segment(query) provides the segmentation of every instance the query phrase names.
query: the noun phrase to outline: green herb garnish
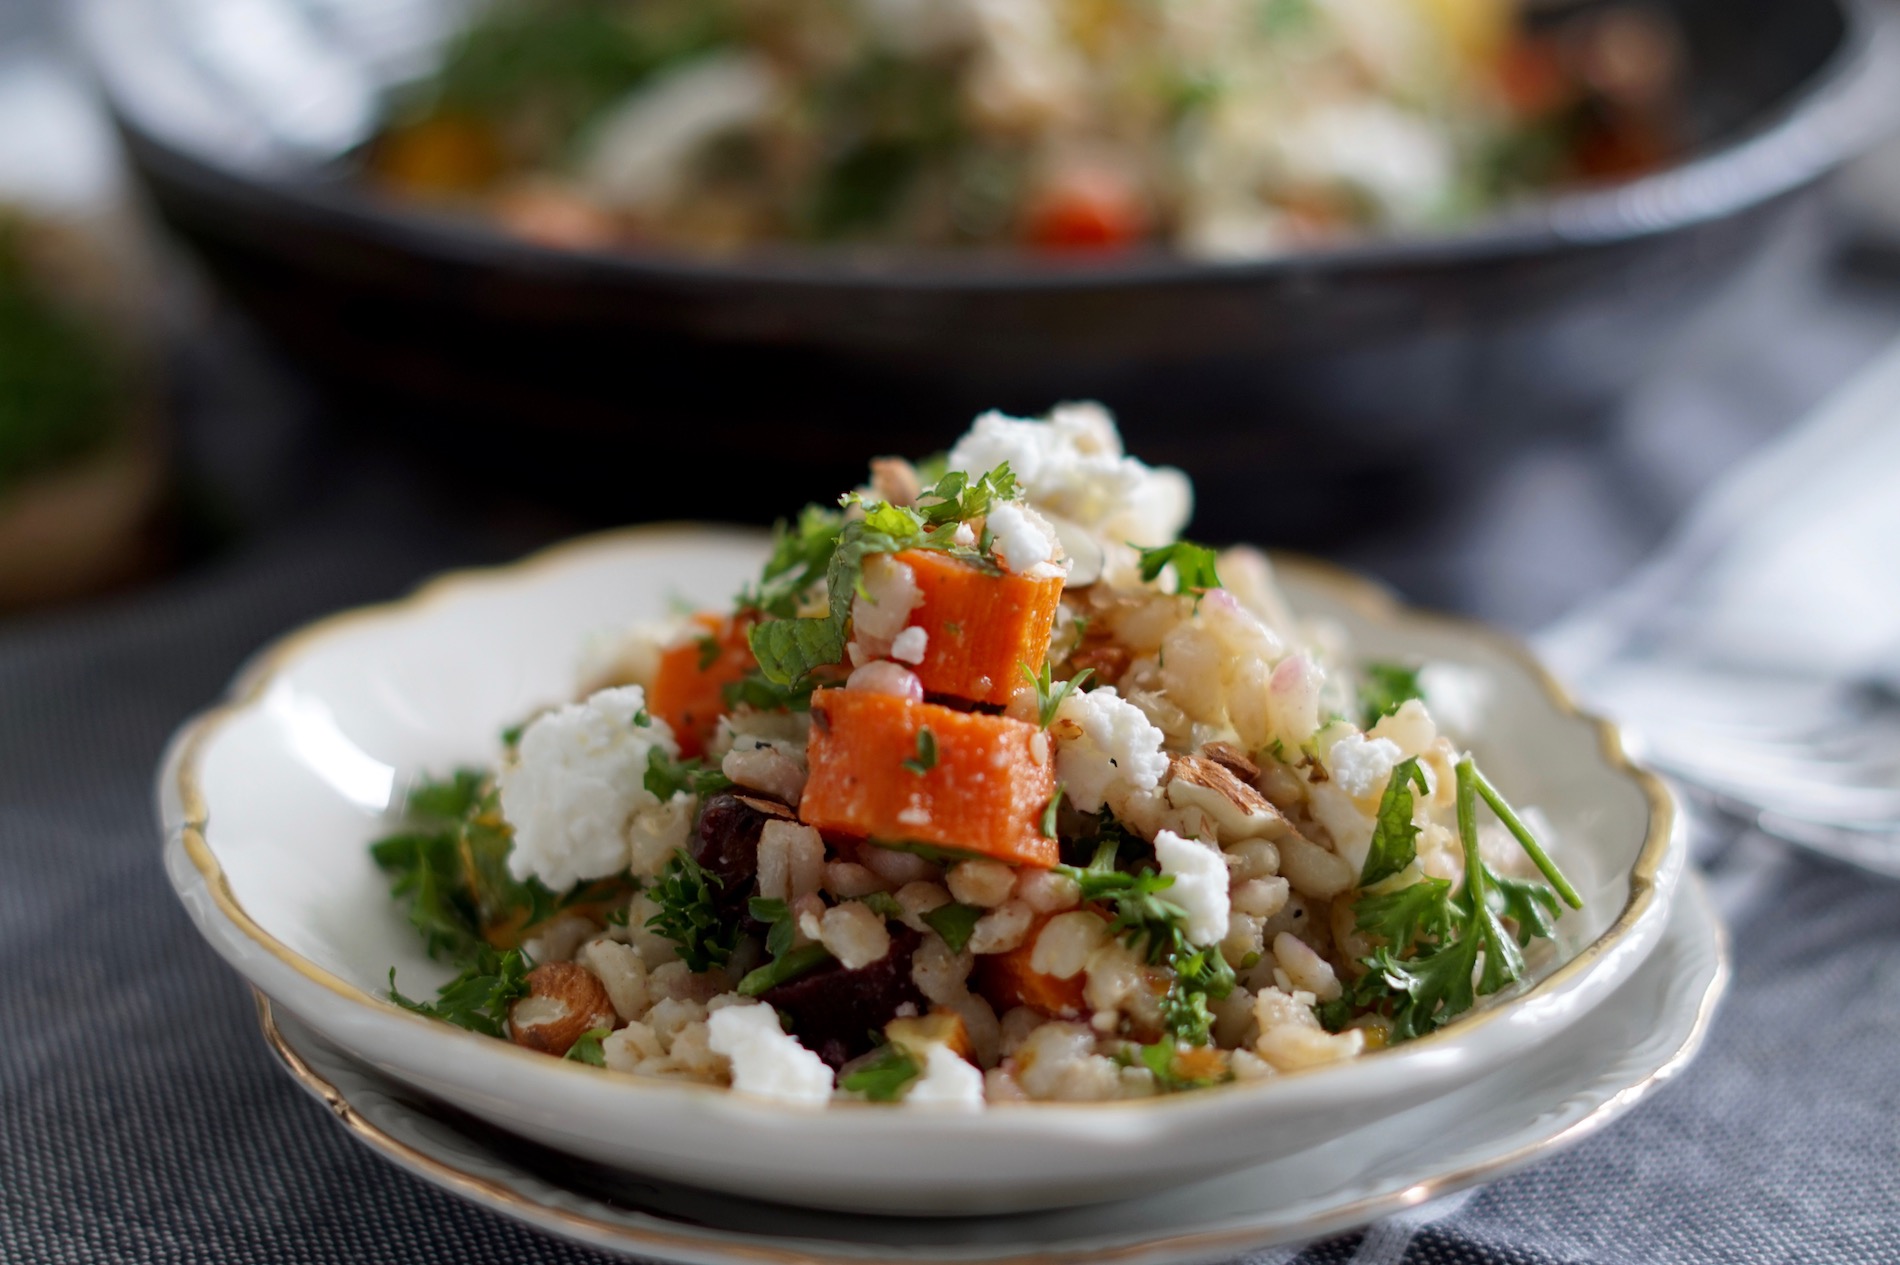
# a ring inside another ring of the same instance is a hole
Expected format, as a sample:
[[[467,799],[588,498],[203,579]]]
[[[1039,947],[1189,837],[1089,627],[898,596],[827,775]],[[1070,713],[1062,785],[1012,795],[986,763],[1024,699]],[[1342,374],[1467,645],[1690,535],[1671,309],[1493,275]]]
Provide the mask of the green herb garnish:
[[[601,1027],[588,1030],[579,1036],[563,1057],[567,1060],[584,1063],[596,1067],[605,1067],[605,1062],[602,1041],[612,1033],[610,1028]]]
[[[794,950],[795,920],[788,904],[781,900],[754,897],[748,903],[748,911],[753,919],[768,924],[765,946],[773,961],[748,973],[737,986],[737,991],[746,996],[757,996],[776,986],[798,978],[832,958],[822,944],[813,943]]]
[[[1490,869],[1479,852],[1475,805],[1482,794],[1488,804],[1497,796],[1467,756],[1456,765],[1458,830],[1465,861],[1465,882],[1455,894],[1448,880],[1426,878],[1394,890],[1362,895],[1353,910],[1357,927],[1385,942],[1361,963],[1367,970],[1339,1001],[1315,1009],[1323,1024],[1336,1031],[1361,1009],[1374,1009],[1390,1021],[1392,1041],[1404,1041],[1432,1032],[1469,1010],[1480,996],[1490,995],[1522,978],[1526,965],[1520,947],[1551,933],[1558,911],[1558,891],[1574,898],[1575,892],[1533,838],[1526,850],[1558,889],[1503,878]],[[1506,917],[1518,924],[1515,937],[1503,924]]]
[[[1362,871],[1359,885],[1368,887],[1400,873],[1416,859],[1416,841],[1419,830],[1413,821],[1414,789],[1421,794],[1429,790],[1417,758],[1408,758],[1393,770],[1381,800],[1377,815],[1375,828]]]
[[[503,1037],[510,1005],[530,992],[526,978],[532,965],[518,948],[501,954],[485,943],[478,948],[466,970],[439,990],[435,1003],[417,1002],[403,995],[396,987],[394,967],[389,972],[389,1000],[405,1009],[492,1037]]]
[[[1081,689],[1094,672],[1093,668],[1086,668],[1069,679],[1059,682],[1053,681],[1051,665],[1046,660],[1039,672],[1031,670],[1026,663],[1019,666],[1024,679],[1035,689],[1040,727],[1046,731],[1053,722],[1064,699],[1074,691]]]
[[[683,791],[701,797],[717,794],[730,788],[734,784],[717,768],[700,759],[680,760],[672,758],[662,748],[655,746],[649,751],[648,768],[644,778],[645,789],[663,802]]]
[[[1039,829],[1043,838],[1058,839],[1057,825],[1060,805],[1065,793],[1065,787],[1058,783],[1052,796],[1042,813],[1039,823]]]
[[[1364,680],[1358,693],[1364,728],[1370,729],[1384,716],[1396,713],[1406,701],[1424,698],[1420,683],[1422,668],[1387,662],[1372,662],[1362,666]]]
[[[915,756],[902,762],[903,768],[918,776],[925,775],[937,766],[939,757],[938,748],[934,733],[927,727],[921,727],[916,736]]]
[[[900,1097],[908,1085],[922,1074],[922,1066],[907,1050],[895,1044],[887,1044],[861,1066],[841,1078],[838,1085],[848,1092],[859,1093],[872,1102],[893,1102]]]
[[[1177,592],[1197,594],[1222,587],[1216,568],[1217,552],[1209,547],[1183,540],[1159,547],[1140,549],[1140,575],[1144,582],[1153,583],[1167,567],[1173,566],[1177,580]]]
[[[953,953],[961,953],[967,944],[976,924],[987,912],[982,908],[950,901],[922,915],[923,920],[938,934]]]
[[[724,915],[716,898],[722,884],[719,877],[707,871],[683,849],[675,851],[650,893],[660,908],[644,925],[677,945],[680,957],[695,974],[727,963],[736,944],[740,929],[737,921]]]

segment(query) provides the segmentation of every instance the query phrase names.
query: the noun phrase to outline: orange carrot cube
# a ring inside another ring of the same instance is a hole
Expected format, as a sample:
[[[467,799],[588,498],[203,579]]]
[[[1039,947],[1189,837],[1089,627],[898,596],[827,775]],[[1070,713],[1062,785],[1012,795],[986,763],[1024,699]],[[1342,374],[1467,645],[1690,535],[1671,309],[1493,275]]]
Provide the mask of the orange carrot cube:
[[[756,664],[748,640],[750,620],[700,612],[691,618],[698,636],[685,636],[664,651],[647,701],[650,712],[671,725],[684,758],[701,756],[727,709],[723,689],[748,674]]]
[[[1042,836],[1041,823],[1055,787],[1052,751],[1047,735],[1035,726],[1005,717],[968,713],[866,690],[824,689],[812,695],[812,727],[808,745],[809,776],[799,807],[800,819],[821,830],[861,839],[924,844],[1037,868],[1049,868],[1059,860],[1056,840]]]
[[[910,568],[923,599],[910,620],[929,634],[924,660],[914,668],[926,692],[984,704],[1004,705],[1022,682],[1022,667],[1039,670],[1046,658],[1063,583],[1061,575],[1038,578],[1011,574],[995,575],[940,551],[908,550],[896,557]]]

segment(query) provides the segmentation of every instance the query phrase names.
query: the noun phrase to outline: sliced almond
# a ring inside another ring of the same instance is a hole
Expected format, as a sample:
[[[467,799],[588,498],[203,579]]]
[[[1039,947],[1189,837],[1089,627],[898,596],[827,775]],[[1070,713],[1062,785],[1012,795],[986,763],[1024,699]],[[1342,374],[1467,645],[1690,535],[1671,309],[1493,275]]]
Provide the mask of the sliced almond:
[[[1253,838],[1279,839],[1291,832],[1290,823],[1266,797],[1223,765],[1205,756],[1172,756],[1165,796],[1176,809],[1200,809],[1213,823],[1221,842],[1228,843]]]
[[[1260,776],[1261,771],[1258,765],[1239,748],[1227,742],[1214,742],[1206,745],[1202,750],[1201,755],[1231,772],[1242,781],[1251,784]]]
[[[509,1021],[510,1039],[523,1047],[559,1057],[565,1055],[582,1035],[594,1029],[615,1027],[618,1020],[605,984],[583,967],[573,962],[552,962],[537,967],[526,976],[530,992],[511,1006]]]

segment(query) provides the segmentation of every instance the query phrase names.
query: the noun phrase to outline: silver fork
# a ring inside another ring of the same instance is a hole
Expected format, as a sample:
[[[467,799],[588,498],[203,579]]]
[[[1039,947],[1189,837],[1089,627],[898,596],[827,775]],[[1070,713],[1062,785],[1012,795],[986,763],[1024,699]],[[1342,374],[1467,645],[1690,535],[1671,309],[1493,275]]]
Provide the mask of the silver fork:
[[[1884,873],[1900,875],[1900,347],[1896,347],[1788,435],[1729,476],[1701,502],[1672,540],[1622,588],[1563,619],[1536,639],[1538,650],[1590,705],[1625,723],[1637,754],[1715,806],[1752,821],[1764,831]]]

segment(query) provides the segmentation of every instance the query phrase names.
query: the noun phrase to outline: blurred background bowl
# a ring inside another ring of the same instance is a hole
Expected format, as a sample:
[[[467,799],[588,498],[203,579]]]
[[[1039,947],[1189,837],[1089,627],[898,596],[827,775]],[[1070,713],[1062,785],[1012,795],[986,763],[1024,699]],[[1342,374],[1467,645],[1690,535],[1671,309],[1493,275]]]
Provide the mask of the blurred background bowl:
[[[341,158],[373,133],[385,91],[428,70],[458,11],[443,0],[82,0],[81,30],[138,171],[165,221],[194,248],[212,275],[348,417],[400,429],[438,454],[602,518],[769,518],[793,510],[810,489],[854,483],[867,452],[941,448],[986,407],[1036,414],[1061,399],[1098,398],[1117,411],[1132,451],[1188,469],[1200,487],[1199,535],[1311,544],[1427,508],[1474,451],[1528,432],[1596,424],[1657,359],[1672,333],[1756,253],[1799,193],[1880,137],[1900,113],[1900,35],[1890,11],[1863,0],[1666,0],[1685,40],[1687,155],[1673,167],[1622,184],[1550,197],[1446,237],[1375,240],[1251,263],[1205,263],[1152,254],[1091,261],[766,252],[734,263],[546,249],[473,222],[406,208],[363,191]]]

